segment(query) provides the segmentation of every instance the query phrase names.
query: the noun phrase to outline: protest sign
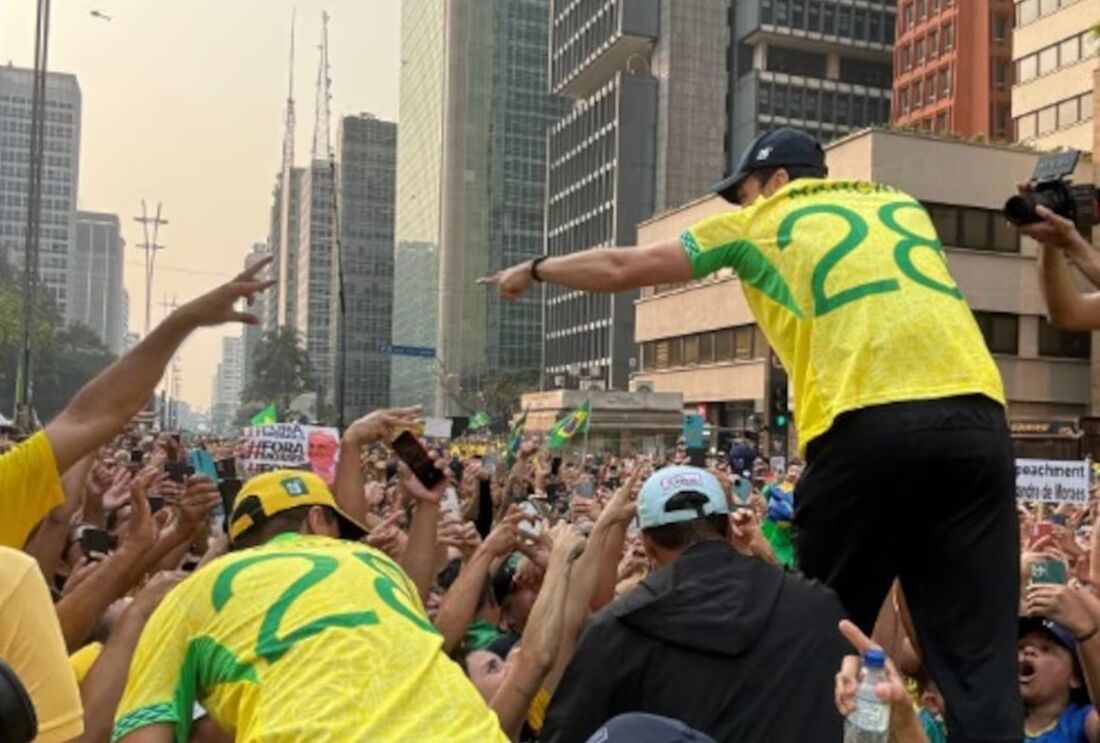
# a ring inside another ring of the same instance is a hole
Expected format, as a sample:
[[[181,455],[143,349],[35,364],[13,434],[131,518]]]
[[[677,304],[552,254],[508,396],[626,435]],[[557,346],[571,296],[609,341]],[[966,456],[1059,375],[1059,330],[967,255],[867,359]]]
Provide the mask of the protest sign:
[[[277,469],[309,469],[330,485],[334,484],[340,448],[340,438],[337,428],[283,423],[244,428],[245,448],[244,467],[252,475]]]
[[[449,440],[452,436],[452,429],[453,421],[449,418],[439,418],[427,417],[424,422],[424,434],[426,438],[433,439],[442,439]]]
[[[1089,469],[1086,461],[1039,460],[1033,459],[1016,459],[1015,463],[1016,469],[1016,490],[1018,500],[1058,503],[1087,504],[1089,499]]]

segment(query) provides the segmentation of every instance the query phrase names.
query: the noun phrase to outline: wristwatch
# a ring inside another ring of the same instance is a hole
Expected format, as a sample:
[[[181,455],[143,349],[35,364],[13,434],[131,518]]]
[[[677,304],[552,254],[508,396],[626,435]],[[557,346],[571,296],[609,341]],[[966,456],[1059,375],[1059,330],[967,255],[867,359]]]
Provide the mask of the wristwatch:
[[[531,261],[530,272],[533,279],[537,282],[542,283],[543,280],[538,272],[538,268],[541,263],[549,258],[546,254],[535,258]]]

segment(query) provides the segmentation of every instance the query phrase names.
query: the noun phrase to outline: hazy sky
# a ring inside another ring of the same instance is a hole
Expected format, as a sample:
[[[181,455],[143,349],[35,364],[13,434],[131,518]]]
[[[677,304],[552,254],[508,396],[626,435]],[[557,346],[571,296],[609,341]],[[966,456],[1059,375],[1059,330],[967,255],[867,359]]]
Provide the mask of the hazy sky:
[[[272,186],[280,166],[291,12],[297,7],[297,55],[295,81],[297,120],[296,154],[300,164],[308,160],[314,127],[316,81],[322,9],[331,15],[329,40],[333,82],[332,129],[341,115],[366,112],[394,121],[397,116],[400,0],[55,0],[52,5],[49,69],[76,74],[84,97],[78,208],[120,214],[126,246],[125,282],[131,298],[130,329],[142,330],[145,295],[140,225],[132,221],[144,196],[153,210],[160,200],[170,224],[161,229],[157,273],[153,286],[154,323],[161,317],[160,302],[175,295],[181,303],[238,272],[253,243],[266,240]],[[183,398],[201,408],[207,408],[224,330],[203,330],[185,344],[182,354]],[[0,63],[28,67],[33,63],[35,0],[5,0],[0,3]],[[90,16],[93,9],[113,17],[110,23]]]

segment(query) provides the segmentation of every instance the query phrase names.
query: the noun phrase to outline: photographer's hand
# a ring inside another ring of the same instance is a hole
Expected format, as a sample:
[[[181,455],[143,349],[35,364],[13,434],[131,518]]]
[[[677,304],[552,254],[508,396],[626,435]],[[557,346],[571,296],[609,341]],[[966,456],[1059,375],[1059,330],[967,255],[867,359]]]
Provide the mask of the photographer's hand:
[[[1077,232],[1073,223],[1044,207],[1037,207],[1037,213],[1043,218],[1042,222],[1020,227],[1020,232],[1040,242],[1042,246],[1039,257],[1041,286],[1048,309],[1050,321],[1061,329],[1082,331],[1100,328],[1100,293],[1083,294],[1077,287],[1067,265],[1067,257],[1080,267],[1094,284],[1100,286],[1100,263],[1097,259],[1095,248]],[[1028,189],[1021,185],[1021,193]]]

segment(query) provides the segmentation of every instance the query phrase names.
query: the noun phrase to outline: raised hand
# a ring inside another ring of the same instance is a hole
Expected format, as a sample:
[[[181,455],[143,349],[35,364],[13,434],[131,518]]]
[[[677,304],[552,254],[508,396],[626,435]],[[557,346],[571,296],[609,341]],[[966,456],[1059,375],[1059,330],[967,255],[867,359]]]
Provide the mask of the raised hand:
[[[836,707],[843,717],[849,714],[855,709],[862,655],[868,650],[877,647],[854,623],[843,619],[839,624],[839,630],[858,654],[847,656],[843,659],[840,671],[836,674],[834,691]],[[876,694],[880,700],[891,705],[892,724],[899,718],[914,715],[911,701],[902,679],[891,660],[887,657],[885,680],[876,686]]]
[[[384,440],[390,440],[403,431],[411,429],[418,424],[422,412],[420,407],[411,407],[377,410],[351,424],[345,434],[345,438],[353,441],[361,446]]]
[[[158,536],[158,531],[152,515],[147,496],[149,489],[161,478],[161,472],[154,468],[146,468],[131,482],[130,497],[131,513],[124,533],[120,541],[120,551],[131,552],[135,555],[141,555],[154,546]]]
[[[269,257],[248,268],[229,282],[187,303],[176,311],[178,316],[194,327],[214,326],[232,322],[254,325],[259,323],[258,317],[250,313],[237,311],[235,305],[240,299],[246,299],[249,306],[254,303],[256,295],[276,284],[275,279],[267,280],[257,279],[258,275],[271,264],[273,257]]]
[[[188,479],[187,486],[175,505],[179,513],[179,527],[184,533],[193,534],[202,528],[211,512],[222,500],[218,489],[210,479],[204,476],[193,476]]]
[[[1076,590],[1063,585],[1047,584],[1034,584],[1028,587],[1025,597],[1025,609],[1028,616],[1043,617],[1063,626],[1075,637],[1083,637],[1093,632],[1097,627],[1095,620]]]

